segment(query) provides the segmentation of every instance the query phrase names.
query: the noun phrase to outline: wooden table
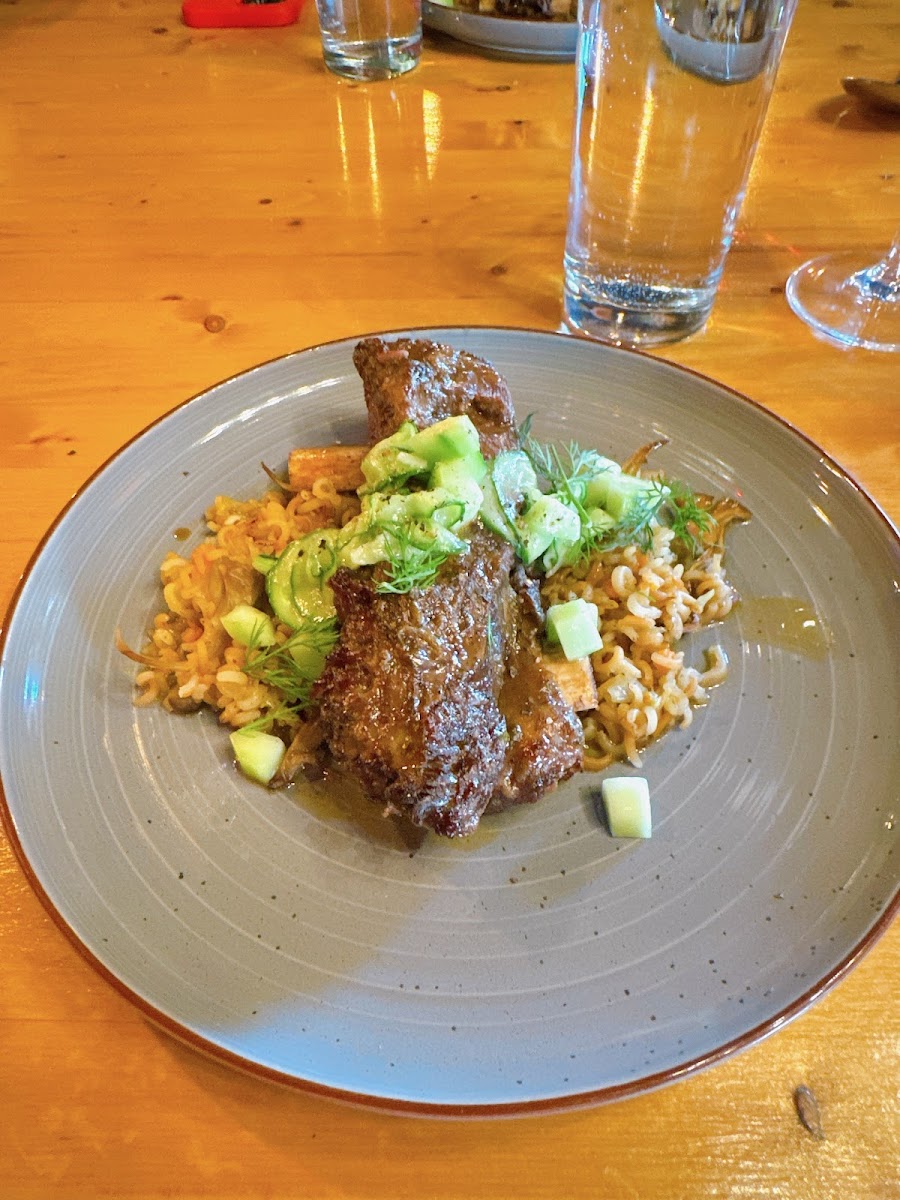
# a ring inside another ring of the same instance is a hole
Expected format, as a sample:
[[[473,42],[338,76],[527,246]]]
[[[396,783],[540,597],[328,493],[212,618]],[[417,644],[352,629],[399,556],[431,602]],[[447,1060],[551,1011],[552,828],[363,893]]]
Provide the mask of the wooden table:
[[[320,341],[411,325],[475,323],[557,328],[574,84],[571,65],[494,62],[457,43],[429,34],[419,70],[396,82],[354,87],[324,72],[312,5],[293,28],[267,31],[191,31],[182,24],[175,0],[6,0],[0,7],[0,335],[0,607],[5,607],[40,536],[66,501],[123,442],[193,393],[259,362]],[[768,1040],[707,1072],[653,1094],[585,1112],[454,1124],[350,1108],[236,1074],[159,1034],[71,948],[36,900],[5,841],[0,848],[0,1192],[5,1197],[622,1197],[781,1197],[793,1200],[886,1200],[897,1197],[900,933],[895,929],[816,1007]],[[899,511],[897,456],[900,361],[889,355],[842,351],[816,340],[786,306],[782,288],[792,267],[821,249],[885,246],[898,219],[899,122],[863,112],[839,90],[842,74],[894,77],[898,27],[895,0],[801,0],[719,301],[705,333],[661,353],[753,396],[818,441],[895,517]],[[815,1140],[798,1121],[792,1093],[802,1083],[818,1097],[826,1138]]]

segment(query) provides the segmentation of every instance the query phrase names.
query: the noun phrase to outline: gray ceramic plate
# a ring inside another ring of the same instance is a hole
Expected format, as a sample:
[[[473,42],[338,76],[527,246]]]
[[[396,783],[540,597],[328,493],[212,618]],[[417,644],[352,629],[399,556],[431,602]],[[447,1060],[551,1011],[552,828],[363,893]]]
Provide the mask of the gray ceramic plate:
[[[182,718],[132,706],[132,666],[112,648],[116,627],[135,645],[160,603],[156,568],[184,525],[201,537],[203,508],[217,492],[249,496],[265,489],[260,461],[278,468],[292,445],[362,439],[365,423],[349,342],[320,346],[259,367],[189,401],[126,446],[79,495],[48,534],[19,592],[5,632],[0,689],[0,761],[9,831],[26,871],[55,918],[92,962],[162,1027],[221,1058],[291,1083],[401,1109],[467,1113],[507,1112],[616,1098],[673,1080],[771,1031],[822,993],[886,927],[895,899],[896,714],[900,709],[900,649],[896,635],[898,539],[886,520],[831,459],[768,413],[714,383],[661,361],[552,334],[462,328],[429,333],[491,358],[510,380],[520,416],[534,411],[537,435],[598,446],[619,458],[658,434],[672,439],[657,464],[699,487],[743,495],[755,518],[731,536],[731,571],[744,596],[743,608],[717,632],[731,657],[731,675],[688,731],[672,733],[645,757],[656,822],[652,841],[610,840],[595,812],[596,778],[580,777],[534,807],[490,820],[468,844],[428,840],[414,852],[392,828],[310,792],[269,793],[239,778],[229,760],[226,734],[208,714]]]
[[[479,48],[493,57],[533,61],[570,61],[574,59],[577,40],[578,27],[576,22],[521,20],[470,12],[436,0],[423,0],[423,24],[468,44]]]

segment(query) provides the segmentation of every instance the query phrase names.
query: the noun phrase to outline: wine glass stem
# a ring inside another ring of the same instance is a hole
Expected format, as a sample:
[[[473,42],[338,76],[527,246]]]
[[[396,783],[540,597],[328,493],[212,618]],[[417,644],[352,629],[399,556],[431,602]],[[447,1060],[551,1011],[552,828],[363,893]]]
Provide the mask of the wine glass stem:
[[[858,287],[879,300],[900,301],[900,230],[898,230],[889,251],[879,262],[868,268],[855,274],[852,278]]]

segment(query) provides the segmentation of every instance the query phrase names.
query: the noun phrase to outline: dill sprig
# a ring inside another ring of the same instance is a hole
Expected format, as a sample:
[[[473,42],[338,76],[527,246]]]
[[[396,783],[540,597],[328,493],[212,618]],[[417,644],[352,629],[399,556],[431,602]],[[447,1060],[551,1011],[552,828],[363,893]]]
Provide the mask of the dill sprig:
[[[243,731],[250,732],[259,731],[263,732],[268,731],[274,724],[292,724],[298,715],[300,710],[296,706],[281,705],[268,710],[255,720],[240,727]]]
[[[311,704],[311,689],[325,658],[338,640],[338,627],[336,618],[319,619],[310,617],[284,642],[261,648],[255,641],[248,645],[244,665],[245,673],[277,691],[284,702],[282,706],[266,715],[270,724],[277,720],[289,721]]]
[[[634,544],[645,550],[649,548],[656,524],[666,524],[688,552],[696,554],[713,519],[711,514],[699,503],[695,494],[686,483],[657,475],[645,495],[634,495],[626,519],[607,527],[594,525],[583,502],[588,481],[615,468],[608,458],[591,449],[584,450],[574,441],[561,448],[537,441],[531,434],[531,415],[520,427],[520,442],[538,477],[576,512],[581,523],[581,538],[565,555],[565,562],[574,563],[594,554]]]
[[[700,551],[704,534],[708,531],[714,519],[711,513],[699,503],[695,493],[687,484],[678,480],[667,480],[666,485],[669,493],[666,505],[666,523],[673,531],[677,540],[683,544],[691,555],[696,555]]]
[[[390,577],[377,583],[376,592],[383,594],[405,594],[416,588],[426,588],[434,582],[441,567],[454,551],[436,541],[427,545],[414,539],[409,528],[401,524],[384,526],[381,531],[383,536],[386,561],[390,571]]]
[[[566,556],[566,561],[574,563],[595,554],[630,544],[638,544],[645,550],[652,540],[652,526],[668,496],[668,485],[660,480],[643,496],[636,496],[630,505],[628,518],[608,527],[594,525],[584,503],[585,490],[589,481],[616,468],[608,458],[591,449],[585,449],[573,440],[562,448],[539,442],[530,434],[530,416],[520,428],[521,444],[537,475],[577,513],[581,524],[581,537]]]
[[[661,480],[653,480],[651,488],[643,495],[637,495],[632,499],[627,519],[618,523],[610,530],[600,531],[601,535],[592,550],[601,552],[634,544],[646,551],[651,546],[654,527],[659,521],[669,497],[669,484]]]
[[[574,440],[562,447],[539,442],[530,433],[531,419],[530,415],[521,426],[519,432],[521,447],[529,459],[538,477],[544,479],[552,491],[561,492],[566,495],[579,495],[583,490],[582,486],[590,479],[611,469],[607,460],[595,450],[582,448]]]
[[[612,531],[597,529],[583,503],[587,481],[612,469],[608,460],[594,450],[584,449],[574,440],[562,448],[537,441],[530,433],[532,416],[528,415],[519,431],[521,446],[539,479],[574,510],[580,520],[581,534],[578,544],[565,556],[567,561],[576,562],[600,550],[610,548],[607,542]]]

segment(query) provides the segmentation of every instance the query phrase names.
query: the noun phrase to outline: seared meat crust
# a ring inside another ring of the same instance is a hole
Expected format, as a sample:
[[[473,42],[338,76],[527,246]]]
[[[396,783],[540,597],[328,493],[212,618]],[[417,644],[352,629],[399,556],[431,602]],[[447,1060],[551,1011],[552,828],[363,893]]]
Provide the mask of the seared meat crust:
[[[504,766],[507,738],[506,723],[498,705],[504,671],[505,650],[504,633],[515,598],[509,580],[513,552],[502,540],[484,530],[477,531],[466,554],[448,560],[434,585],[402,595],[378,594],[372,570],[340,570],[331,578],[342,636],[315,688],[330,751],[338,767],[352,772],[371,799],[447,837],[471,833],[491,799]]]
[[[394,433],[404,420],[411,420],[420,428],[451,416],[467,414],[480,432],[483,453],[488,457],[518,445],[513,406],[507,383],[491,365],[467,352],[425,340],[399,339],[389,342],[375,337],[359,342],[352,358],[362,380],[369,419],[369,440],[376,442]]]

